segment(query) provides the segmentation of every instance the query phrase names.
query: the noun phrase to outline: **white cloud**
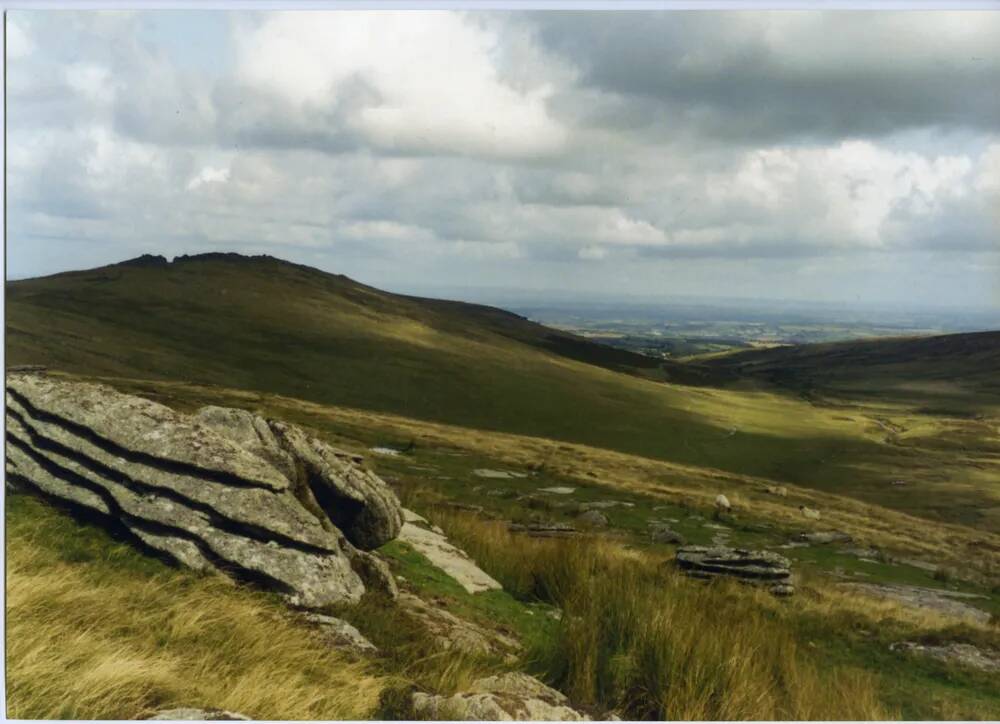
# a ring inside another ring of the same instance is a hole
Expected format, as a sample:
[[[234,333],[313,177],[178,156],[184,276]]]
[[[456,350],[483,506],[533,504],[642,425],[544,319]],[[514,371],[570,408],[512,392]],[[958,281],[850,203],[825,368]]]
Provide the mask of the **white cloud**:
[[[17,22],[8,16],[6,20],[6,56],[8,60],[22,58],[31,54],[35,50],[35,45],[31,38],[24,28]]]
[[[114,99],[115,93],[109,69],[103,66],[91,63],[74,63],[66,68],[66,79],[69,86],[74,90],[83,95],[86,99],[96,103],[111,103]]]
[[[186,187],[189,191],[198,189],[200,187],[209,184],[220,184],[228,182],[230,178],[230,168],[214,168],[210,166],[204,166],[199,173],[190,179]]]
[[[238,75],[243,84],[267,91],[303,112],[338,116],[349,130],[378,148],[391,151],[480,155],[495,157],[530,157],[559,151],[566,139],[566,130],[549,115],[545,103],[553,89],[545,84],[519,91],[501,81],[494,59],[498,39],[495,33],[453,12],[341,12],[325,13],[277,13],[237,39]]]
[[[981,256],[997,250],[995,231],[1000,223],[1000,136],[981,124],[947,123],[947,114],[898,116],[941,125],[894,135],[880,124],[830,128],[808,137],[795,134],[827,111],[799,95],[803,88],[840,88],[828,102],[847,115],[882,114],[883,103],[854,109],[853,101],[892,91],[887,128],[896,128],[894,103],[914,90],[889,83],[891,57],[866,45],[867,58],[846,74],[838,65],[850,43],[837,36],[826,47],[802,17],[721,23],[718,33],[692,24],[686,76],[667,65],[642,62],[637,36],[603,31],[621,15],[545,15],[576,32],[570,21],[591,23],[592,51],[626,74],[601,78],[620,85],[645,73],[650,82],[671,81],[665,102],[641,99],[620,114],[607,98],[636,98],[636,91],[614,94],[588,84],[586,65],[565,54],[556,61],[538,15],[337,12],[242,15],[219,41],[219,64],[206,71],[142,39],[142,15],[69,14],[58,24],[37,13],[7,35],[20,61],[8,67],[9,250],[17,274],[33,256],[32,273],[96,264],[148,252],[171,254],[220,249],[275,253],[377,283],[420,276],[421,282],[514,285],[623,284],[656,292],[670,283],[700,289],[716,268],[743,278],[749,293],[777,294],[807,266],[819,271],[807,276],[835,299],[855,273],[870,279],[920,267],[922,280],[934,274],[922,255],[948,256],[951,269],[993,269]],[[768,120],[769,99],[795,117],[763,133],[728,136],[693,122],[719,96],[739,105],[742,113],[726,115],[738,126]],[[964,19],[927,53],[940,60],[970,32],[970,50],[992,64],[997,54]],[[923,17],[912,39],[899,23],[874,22],[869,36],[899,39],[910,56],[929,41]],[[940,86],[918,85],[924,99],[939,110],[955,98],[975,100],[960,85],[939,104]],[[724,279],[705,293],[725,293],[734,280]],[[654,33],[644,32],[657,49],[668,45]],[[821,281],[834,264],[840,276]],[[775,56],[755,55],[763,43]],[[852,25],[852,39],[869,32]],[[712,42],[721,32],[732,45]]]

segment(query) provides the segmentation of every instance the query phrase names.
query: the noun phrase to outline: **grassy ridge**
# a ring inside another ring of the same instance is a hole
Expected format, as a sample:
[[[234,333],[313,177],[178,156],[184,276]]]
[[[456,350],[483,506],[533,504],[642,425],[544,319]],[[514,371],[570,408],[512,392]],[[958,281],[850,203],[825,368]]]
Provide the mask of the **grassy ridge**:
[[[996,476],[1000,442],[988,421],[953,419],[902,409],[830,410],[782,393],[684,386],[659,382],[664,376],[705,381],[703,367],[650,367],[646,358],[593,345],[488,307],[394,296],[337,276],[267,258],[230,257],[222,255],[167,263],[127,264],[8,284],[8,359],[12,364],[37,363],[81,373],[182,380],[276,393],[297,398],[458,425],[577,442],[695,466],[766,477],[900,507],[928,517],[994,526],[998,517]],[[880,418],[909,414],[912,434],[903,445],[887,437]],[[892,496],[888,483],[905,474],[921,495]],[[938,435],[944,425],[954,437]]]
[[[373,461],[412,506],[439,524],[507,589],[473,596],[397,541],[382,549],[397,573],[426,599],[478,624],[518,633],[529,650],[518,664],[570,693],[576,705],[598,715],[612,706],[628,716],[784,718],[988,718],[997,706],[992,678],[936,662],[905,659],[887,648],[897,640],[967,640],[985,647],[1000,645],[994,630],[956,628],[951,620],[856,596],[806,574],[800,594],[785,602],[740,586],[704,586],[679,577],[665,564],[670,551],[647,546],[615,529],[608,539],[538,540],[510,534],[503,523],[440,508],[440,494],[468,494],[472,468],[544,465],[528,488],[570,482],[589,498],[600,485],[613,485],[605,495],[634,499],[652,515],[657,499],[642,503],[637,490],[707,509],[719,481],[718,473],[548,441],[456,428],[239,391],[166,383],[130,383],[185,410],[209,402],[246,407],[307,425],[332,443],[363,452],[371,444],[416,439],[412,454]],[[353,665],[329,651],[317,650],[305,631],[281,616],[281,606],[270,597],[164,567],[26,498],[16,496],[8,512],[10,577],[7,615],[11,633],[28,643],[10,647],[11,694],[21,711],[86,716],[118,715],[182,704],[227,707],[267,717],[366,716],[349,707],[359,686],[371,717],[405,716],[410,687],[447,694],[464,689],[474,678],[512,666],[505,661],[442,654],[394,605],[375,599],[344,613],[385,652],[370,668]],[[749,480],[731,498],[757,515],[783,521],[799,499],[822,506],[830,523],[865,536],[897,536],[905,549],[926,538],[928,552],[961,556],[966,545],[988,536],[945,524],[914,525],[899,513],[873,510],[852,501],[794,489],[780,502],[752,492],[762,482]],[[559,623],[549,617],[553,604],[563,609]],[[130,661],[127,670],[113,666],[114,656]],[[188,668],[201,674],[194,680],[176,674]],[[49,585],[51,577],[65,582],[70,591]],[[673,506],[657,515],[678,515],[682,510]],[[282,673],[284,665],[307,668]],[[279,676],[263,676],[267,666]]]
[[[972,417],[983,414],[994,414],[1000,401],[1000,331],[948,335],[935,337],[868,340],[778,347],[702,357],[698,363],[713,370],[729,372],[737,379],[754,378],[809,394],[822,394],[903,403],[929,412],[951,417]]]

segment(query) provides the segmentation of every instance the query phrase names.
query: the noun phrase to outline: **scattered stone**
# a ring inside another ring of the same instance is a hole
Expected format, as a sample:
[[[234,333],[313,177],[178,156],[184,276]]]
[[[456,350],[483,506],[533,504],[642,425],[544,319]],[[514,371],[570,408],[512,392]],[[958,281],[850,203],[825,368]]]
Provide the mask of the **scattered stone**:
[[[370,451],[378,455],[387,456],[399,456],[401,453],[401,451],[397,449],[388,447],[377,446],[369,448]]]
[[[476,513],[483,513],[484,509],[482,506],[452,501],[446,501],[444,504],[448,507],[460,510]]]
[[[704,523],[703,527],[716,530],[725,531],[730,531],[731,527],[720,524],[712,523]]]
[[[414,511],[404,508],[401,509],[404,522],[419,524],[429,525],[429,521],[424,517]]]
[[[561,693],[545,685],[537,679],[521,672],[511,672],[480,679],[474,682],[467,691],[448,697],[417,692],[412,695],[413,712],[417,717],[434,720],[511,721],[584,721],[590,719],[569,706],[567,698]]]
[[[569,524],[556,522],[549,523],[530,523],[524,524],[512,523],[508,527],[511,532],[522,532],[534,537],[566,537],[575,535],[577,533],[576,528]]]
[[[250,717],[234,712],[216,709],[184,708],[177,708],[158,711],[154,716],[148,718],[148,720],[169,721],[251,721]]]
[[[485,494],[490,497],[502,497],[510,498],[518,496],[517,491],[509,489],[499,488],[487,491]]]
[[[407,522],[403,526],[398,537],[399,541],[407,543],[462,586],[466,591],[472,594],[489,590],[498,590],[502,588],[501,584],[480,569],[466,553],[449,542],[443,535]]]
[[[1000,672],[1000,651],[983,650],[971,644],[953,642],[943,645],[928,645],[905,641],[891,644],[890,650],[932,657],[950,663],[957,663],[972,668],[989,672]]]
[[[580,514],[577,518],[578,522],[585,527],[594,528],[606,528],[609,524],[609,520],[606,515],[597,510],[591,510]]]
[[[567,495],[572,494],[577,489],[573,487],[561,486],[554,486],[552,487],[540,488],[538,492],[553,493],[551,494]]]
[[[607,501],[599,501],[583,502],[578,504],[577,509],[581,512],[586,512],[590,510],[600,510],[609,509],[615,507],[626,507],[631,508],[635,506],[635,503],[623,501],[611,500]]]
[[[649,522],[650,540],[655,543],[662,543],[682,545],[686,543],[684,536],[674,530],[669,526],[663,523],[655,522]]]
[[[333,646],[339,648],[345,648],[355,653],[363,655],[372,655],[378,653],[378,649],[355,627],[346,621],[327,615],[315,613],[307,613],[303,616],[306,621],[317,625],[325,639]]]
[[[36,373],[45,372],[48,368],[42,365],[13,365],[6,368],[6,374],[21,373]]]
[[[872,547],[867,548],[857,547],[850,547],[842,550],[843,553],[863,559],[877,559],[881,552],[877,549]]]
[[[717,546],[712,547],[700,546],[686,546],[678,549],[676,556],[676,564],[689,576],[708,579],[719,577],[730,577],[743,582],[766,586],[777,595],[788,595],[792,592],[790,562],[787,558],[769,551],[754,551]]]
[[[845,583],[841,585],[881,598],[887,598],[917,609],[929,610],[979,623],[988,623],[991,614],[961,601],[964,599],[982,599],[987,597],[977,594],[968,593],[900,584]]]
[[[396,588],[385,564],[366,551],[394,538],[401,524],[400,505],[394,493],[381,479],[359,465],[360,457],[332,448],[292,425],[227,408],[206,408],[195,415],[182,415],[163,405],[101,385],[66,381],[43,375],[11,374],[6,380],[7,473],[21,487],[80,509],[99,522],[133,533],[136,544],[196,570],[218,570],[278,592],[294,605],[309,608],[357,602],[368,587],[381,588],[392,595]]]
[[[907,485],[908,483],[904,480],[899,479],[891,481],[890,485],[894,487],[902,487]]]
[[[803,516],[809,519],[814,520],[820,520],[821,516],[820,512],[818,510],[808,507],[804,505],[800,505],[799,509]]]
[[[936,564],[918,559],[906,558],[901,558],[896,560],[897,563],[917,568],[933,574],[937,572],[940,567]]]
[[[806,532],[800,533],[796,536],[796,540],[813,544],[848,543],[852,541],[852,537],[848,534],[841,531],[819,531],[817,532]]]
[[[521,645],[517,640],[495,631],[488,630],[476,624],[456,616],[445,609],[440,601],[430,603],[410,593],[400,593],[397,602],[403,612],[415,620],[427,630],[435,640],[442,651],[450,651],[484,656],[495,655],[507,657],[521,650]]]
[[[528,477],[526,473],[488,469],[474,469],[473,474],[479,477],[491,479],[502,479],[521,478]]]

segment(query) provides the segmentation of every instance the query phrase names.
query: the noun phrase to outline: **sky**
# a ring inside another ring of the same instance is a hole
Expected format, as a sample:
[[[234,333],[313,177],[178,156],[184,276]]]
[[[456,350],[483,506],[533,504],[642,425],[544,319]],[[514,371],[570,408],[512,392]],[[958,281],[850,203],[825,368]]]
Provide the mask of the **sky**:
[[[397,291],[492,288],[656,299],[674,295],[1000,309],[1000,12],[765,12],[313,11],[279,12],[194,11],[84,12],[11,10],[6,23],[7,276],[17,278],[97,266],[149,253],[171,256],[212,251],[271,254]]]

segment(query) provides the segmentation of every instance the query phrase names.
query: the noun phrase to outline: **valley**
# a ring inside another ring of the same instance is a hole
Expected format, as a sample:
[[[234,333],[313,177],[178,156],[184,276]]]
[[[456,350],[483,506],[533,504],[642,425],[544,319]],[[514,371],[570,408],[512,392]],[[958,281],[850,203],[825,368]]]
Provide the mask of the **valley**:
[[[355,605],[325,606],[322,613],[351,622],[378,653],[322,648],[323,666],[302,664],[316,637],[272,592],[237,586],[145,557],[83,516],[70,517],[23,492],[8,493],[9,619],[20,638],[9,688],[19,717],[134,717],[181,704],[231,709],[258,718],[413,718],[415,702],[456,698],[493,676],[525,673],[554,688],[573,710],[594,718],[677,719],[990,718],[997,706],[994,662],[1000,613],[1000,333],[986,332],[718,351],[670,360],[603,345],[496,308],[396,295],[274,258],[213,254],[174,260],[148,257],[98,269],[7,283],[7,364],[34,367],[57,383],[98,383],[190,415],[207,406],[236,408],[294,425],[359,459],[397,494],[413,526],[445,536],[503,588],[471,593],[402,535],[375,550],[398,582],[400,599],[371,590]],[[771,551],[789,561],[795,594],[781,599],[756,586],[686,578],[673,564],[679,545]],[[265,620],[290,643],[273,651],[272,664],[295,682],[296,706],[230,668],[200,689],[176,674],[178,667],[218,668],[220,652],[265,677]],[[441,651],[441,611],[459,622],[464,640],[487,641],[472,654]],[[245,621],[242,634],[220,624],[218,652],[199,639],[199,617]],[[143,622],[143,598],[169,595],[183,602]],[[109,600],[123,625],[83,606],[81,596]],[[100,673],[90,700],[72,682],[94,666]],[[77,622],[91,637],[75,648],[64,620]],[[109,674],[115,658],[134,662],[129,674]],[[355,681],[364,695],[347,697]]]

